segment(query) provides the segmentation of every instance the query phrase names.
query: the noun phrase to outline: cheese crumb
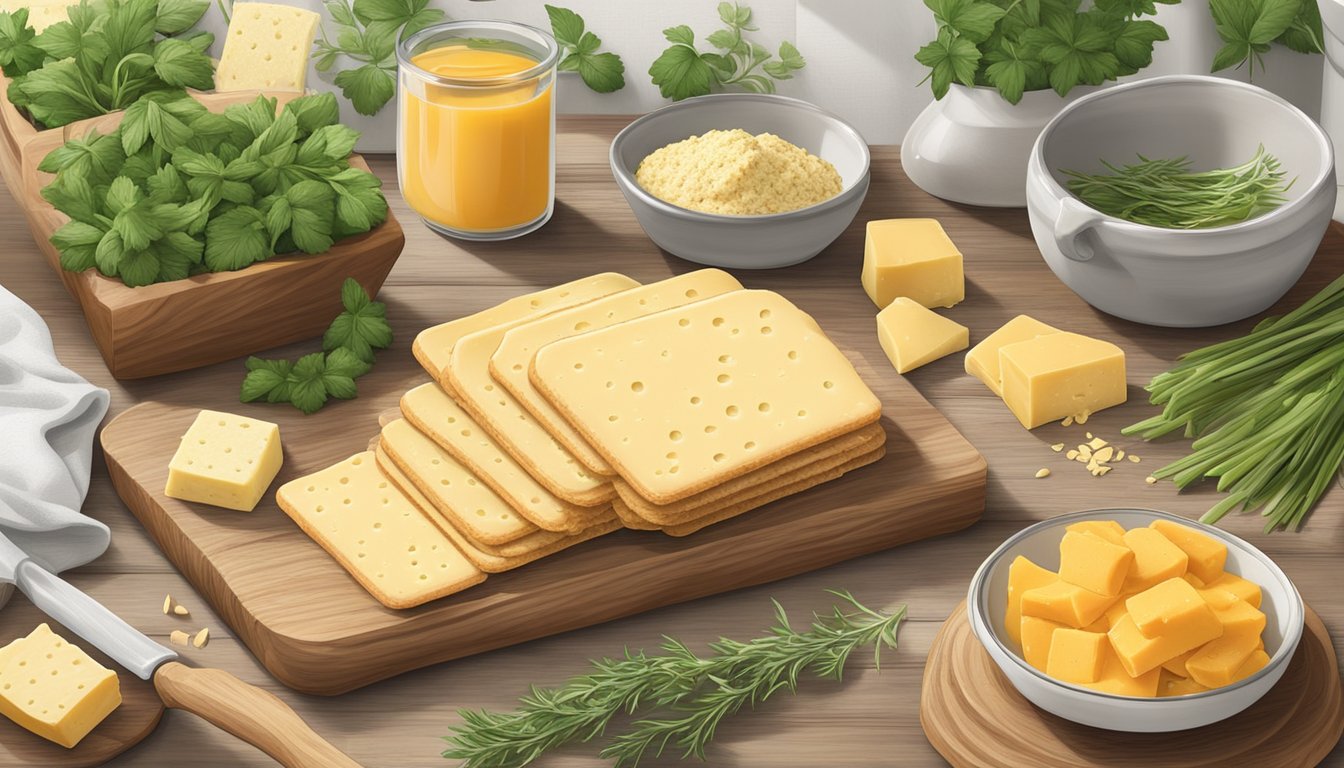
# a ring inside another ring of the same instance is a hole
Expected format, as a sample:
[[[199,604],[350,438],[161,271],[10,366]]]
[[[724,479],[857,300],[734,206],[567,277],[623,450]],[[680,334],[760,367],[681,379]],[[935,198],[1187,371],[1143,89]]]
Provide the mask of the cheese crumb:
[[[1071,426],[1074,422],[1074,416],[1069,416],[1062,419],[1061,426],[1067,427]]]
[[[1133,463],[1140,463],[1142,459],[1138,456],[1133,454],[1128,455],[1128,460]]]
[[[169,614],[172,607],[172,599],[170,593],[164,597],[162,612],[166,615]]]
[[[1158,481],[1156,477],[1150,475],[1144,480],[1148,484],[1154,484]]]
[[[636,181],[645,191],[669,203],[700,212],[729,215],[765,215],[787,212],[815,205],[838,195],[842,189],[841,178],[832,164],[772,134],[753,135],[740,129],[712,130],[660,148],[643,159],[636,173]]]
[[[1064,443],[1058,443],[1051,445],[1052,451],[1057,452],[1062,451],[1065,445]]]
[[[189,611],[186,607],[181,605],[178,605],[173,608],[173,614],[180,616],[185,616],[189,615]]]
[[[1048,468],[1041,468],[1035,473],[1035,477],[1039,479],[1044,478],[1050,476],[1051,472]]]
[[[1075,418],[1075,422],[1081,425],[1086,423],[1090,417],[1090,414],[1085,411],[1079,414]]]
[[[209,628],[202,628],[195,636],[192,640],[192,645],[197,648],[203,648],[208,643],[209,635]]]
[[[179,630],[173,630],[170,635],[170,642],[176,645],[187,646],[190,641],[190,635],[186,632]]]

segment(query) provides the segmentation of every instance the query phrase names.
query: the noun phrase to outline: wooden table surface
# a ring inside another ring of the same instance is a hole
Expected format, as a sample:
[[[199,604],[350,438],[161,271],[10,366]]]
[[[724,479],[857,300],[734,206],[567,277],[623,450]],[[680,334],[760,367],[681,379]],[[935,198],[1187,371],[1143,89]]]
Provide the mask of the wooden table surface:
[[[807,681],[797,698],[780,697],[722,727],[708,764],[735,767],[901,766],[907,768],[944,765],[919,730],[918,704],[923,662],[938,626],[961,598],[974,568],[1003,538],[1029,523],[1064,511],[1122,505],[1159,507],[1196,517],[1218,497],[1209,489],[1178,496],[1169,484],[1147,486],[1142,479],[1162,461],[1179,456],[1183,443],[1131,447],[1118,429],[1151,413],[1138,388],[1182,351],[1245,331],[1251,323],[1198,332],[1148,328],[1098,314],[1056,281],[1034,250],[1024,211],[965,208],[935,200],[913,187],[901,172],[896,147],[875,149],[872,189],[851,231],[808,266],[767,274],[739,273],[745,284],[787,291],[791,279],[826,280],[852,285],[854,302],[869,302],[858,285],[865,219],[937,216],[966,255],[967,300],[946,314],[971,328],[973,342],[1020,312],[1072,331],[1099,335],[1124,347],[1129,359],[1130,404],[1095,415],[1086,427],[1021,429],[1000,402],[962,370],[958,354],[913,373],[911,380],[982,451],[989,464],[989,503],[982,523],[961,534],[904,547],[775,584],[707,599],[404,675],[334,699],[307,697],[280,688],[158,551],[115,495],[99,459],[85,511],[113,528],[113,546],[99,561],[67,574],[72,582],[163,643],[184,621],[160,613],[165,592],[192,609],[189,625],[211,627],[210,645],[183,654],[197,664],[223,668],[284,698],[327,738],[370,768],[452,765],[438,756],[459,708],[506,708],[532,684],[553,684],[585,670],[587,658],[656,646],[665,632],[698,647],[720,635],[746,639],[770,625],[772,596],[800,619],[831,604],[826,588],[847,589],[870,606],[888,609],[908,602],[911,616],[879,672],[868,653],[855,654],[842,684]],[[409,342],[420,328],[489,306],[508,297],[595,271],[622,270],[643,281],[692,267],[658,251],[640,231],[613,184],[600,194],[575,194],[571,181],[608,177],[606,146],[624,121],[616,118],[563,118],[555,218],[527,240],[527,257],[498,258],[498,248],[442,240],[420,225],[395,192],[393,158],[374,158],[372,165],[389,183],[389,198],[407,230],[407,248],[383,290],[397,338],[388,355],[410,356]],[[0,193],[0,228],[10,244],[0,262],[0,283],[36,308],[49,323],[62,362],[111,392],[113,414],[143,400],[235,391],[243,371],[238,361],[159,379],[118,383],[109,376],[78,310],[29,239],[11,195]],[[1344,492],[1336,487],[1299,534],[1262,535],[1258,517],[1230,517],[1225,526],[1274,555],[1332,631],[1337,651],[1344,648],[1344,592],[1338,588],[1344,549]],[[260,753],[189,715],[170,711],[156,733],[111,766],[234,768],[274,765]],[[1084,430],[1119,442],[1144,458],[1098,479],[1049,449],[1050,443],[1082,443]],[[1289,300],[1298,302],[1344,268],[1344,237],[1332,233],[1327,247]],[[537,764],[552,767],[598,766],[594,749],[578,747]],[[842,345],[871,362],[882,361],[876,337],[842,339]],[[392,390],[402,384],[373,371],[360,388]],[[292,358],[312,346],[301,343],[274,352]],[[1325,765],[1344,766],[1344,748],[1337,748]],[[1043,466],[1054,471],[1046,480],[1032,477]],[[647,765],[681,764],[668,757]]]

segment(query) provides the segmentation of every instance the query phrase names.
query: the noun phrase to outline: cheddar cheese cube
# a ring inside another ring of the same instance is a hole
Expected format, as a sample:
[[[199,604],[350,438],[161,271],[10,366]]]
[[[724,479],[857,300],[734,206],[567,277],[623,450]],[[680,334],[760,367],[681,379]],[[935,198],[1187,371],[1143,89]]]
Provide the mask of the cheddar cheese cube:
[[[1211,606],[1215,615],[1223,626],[1225,636],[1230,635],[1249,636],[1258,640],[1266,627],[1267,621],[1265,614],[1245,601],[1238,599],[1227,604],[1216,607]]]
[[[1087,520],[1071,524],[1066,527],[1066,531],[1081,533],[1091,533],[1119,546],[1125,546],[1124,537],[1125,529],[1114,521]]]
[[[906,297],[926,307],[950,307],[964,300],[963,257],[936,219],[888,219],[868,222],[861,282],[870,299],[880,308],[885,308],[898,297]]]
[[[1114,650],[1108,642],[1105,649],[1101,674],[1095,682],[1079,684],[1084,687],[1115,695],[1137,697],[1156,697],[1161,673],[1161,668],[1156,668],[1137,676],[1131,676]]]
[[[1024,615],[1021,619],[1019,634],[1021,641],[1023,659],[1030,665],[1042,672],[1047,672],[1048,658],[1054,631],[1069,628],[1065,625],[1054,621]]]
[[[1263,648],[1259,648],[1252,652],[1250,656],[1232,675],[1231,683],[1237,682],[1253,675],[1269,664],[1270,658]]]
[[[1086,627],[1096,621],[1118,598],[1104,596],[1067,582],[1060,580],[1053,583],[1025,591],[1022,596],[1022,615],[1048,619],[1075,628]]]
[[[1204,692],[1211,689],[1191,679],[1185,678],[1169,673],[1164,667],[1160,678],[1157,695],[1161,697],[1181,696]]]
[[[1161,665],[1164,671],[1183,678],[1189,678],[1189,673],[1186,667],[1186,663],[1199,649],[1193,649],[1166,661]]]
[[[1125,402],[1127,396],[1124,352],[1114,344],[1073,333],[1059,332],[1004,346],[999,352],[1003,399],[1022,425],[1029,429],[1067,417],[1093,413]]]
[[[1059,332],[1059,330],[1026,315],[1018,315],[984,339],[968,352],[965,359],[965,371],[978,379],[997,395],[1002,395],[999,353],[1002,348],[1008,345]]]
[[[1005,618],[1005,630],[1010,639],[1019,646],[1022,642],[1021,631],[1021,601],[1023,593],[1031,589],[1053,583],[1058,580],[1057,574],[1041,567],[1024,556],[1017,556],[1009,566],[1008,597]]]
[[[1190,632],[1200,634],[1215,626],[1219,629],[1212,637],[1222,634],[1221,623],[1209,605],[1198,592],[1183,579],[1172,578],[1128,598],[1125,602],[1132,621],[1145,636],[1152,637]]]
[[[1111,644],[1125,669],[1131,677],[1138,677],[1148,672],[1158,670],[1163,663],[1221,636],[1222,628],[1210,612],[1211,623],[1183,625],[1179,630],[1173,628],[1161,635],[1150,637],[1140,631],[1131,614],[1121,618],[1108,632]]]
[[[1239,633],[1226,633],[1221,637],[1209,642],[1199,648],[1186,662],[1185,666],[1190,678],[1202,685],[1211,688],[1222,687],[1234,681],[1238,672],[1256,650],[1258,635]]]
[[[1104,596],[1114,597],[1119,595],[1134,559],[1134,554],[1127,546],[1115,544],[1091,533],[1071,531],[1066,531],[1060,545],[1061,560],[1059,576],[1064,581]]]
[[[1198,590],[1202,590],[1206,588],[1206,583],[1198,577],[1188,571],[1187,573],[1182,574],[1182,578]]]
[[[1140,592],[1169,579],[1181,577],[1186,573],[1188,558],[1187,554],[1159,532],[1151,528],[1134,528],[1123,535],[1124,543],[1134,554],[1133,564],[1123,586],[1124,591]]]
[[[1094,682],[1100,678],[1106,651],[1110,649],[1107,635],[1068,628],[1061,628],[1052,633],[1048,656],[1046,673],[1052,677],[1065,682],[1078,684]]]
[[[43,738],[67,748],[73,748],[91,731],[120,705],[122,701],[117,674],[56,634],[44,622],[28,635],[0,648],[0,712],[18,725]]]
[[[1224,606],[1229,603],[1231,599],[1241,599],[1256,608],[1260,607],[1262,596],[1260,587],[1255,583],[1231,573],[1224,573],[1209,583],[1201,593],[1207,601],[1216,606]]]
[[[1206,584],[1215,580],[1223,573],[1227,556],[1227,547],[1215,539],[1188,526],[1171,521],[1158,519],[1150,524],[1150,528],[1160,533],[1187,554],[1189,572]]]
[[[272,423],[210,410],[202,410],[182,438],[169,466],[169,474],[165,488],[165,496],[241,511],[253,510],[279,470],[282,462],[282,451],[278,426]]]
[[[906,297],[898,297],[876,316],[880,345],[899,374],[904,374],[954,352],[965,349],[969,343],[969,331],[966,327],[933,312],[922,305]]]

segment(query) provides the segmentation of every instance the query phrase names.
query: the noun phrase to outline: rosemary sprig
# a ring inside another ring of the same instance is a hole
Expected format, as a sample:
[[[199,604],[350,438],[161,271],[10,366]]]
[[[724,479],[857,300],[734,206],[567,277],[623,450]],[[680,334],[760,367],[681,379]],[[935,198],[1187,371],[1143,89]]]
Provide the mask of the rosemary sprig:
[[[795,690],[800,674],[809,669],[819,677],[839,679],[848,657],[859,647],[875,645],[875,663],[883,646],[895,648],[897,630],[907,614],[905,605],[888,615],[866,608],[847,592],[831,592],[850,606],[834,606],[832,614],[815,616],[810,629],[800,632],[792,628],[782,607],[776,602],[776,625],[765,635],[744,643],[724,638],[710,645],[712,654],[701,658],[680,641],[666,636],[660,656],[627,651],[622,658],[593,661],[594,672],[573,678],[558,688],[534,688],[511,714],[466,710],[460,713],[464,722],[454,728],[444,757],[463,760],[462,768],[522,768],[553,748],[575,741],[586,742],[603,735],[613,716],[646,712],[664,714],[635,722],[628,733],[616,737],[601,754],[619,767],[634,766],[650,748],[659,754],[670,744],[701,758],[719,723],[748,704],[755,705],[781,689]]]
[[[1087,205],[1106,214],[1144,225],[1174,229],[1198,229],[1231,225],[1262,215],[1282,205],[1287,199],[1285,194],[1292,183],[1285,185],[1280,163],[1261,146],[1252,159],[1237,167],[1192,173],[1188,158],[1152,159],[1139,155],[1139,163],[1119,167],[1102,160],[1109,173],[1091,174],[1070,170],[1061,171],[1069,178],[1067,188]]]

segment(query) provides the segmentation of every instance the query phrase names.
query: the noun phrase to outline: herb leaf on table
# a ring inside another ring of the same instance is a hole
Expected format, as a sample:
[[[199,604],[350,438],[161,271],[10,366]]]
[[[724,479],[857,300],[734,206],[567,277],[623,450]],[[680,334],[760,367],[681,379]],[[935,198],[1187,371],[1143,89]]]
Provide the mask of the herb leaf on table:
[[[705,40],[718,51],[701,51],[696,47],[694,30],[684,24],[663,30],[664,37],[672,44],[652,64],[649,71],[653,83],[658,86],[663,97],[676,101],[734,87],[757,93],[775,93],[776,82],[791,79],[794,72],[804,68],[807,63],[793,43],[781,42],[777,58],[762,46],[747,39],[743,33],[758,30],[752,23],[752,10],[741,3],[720,2],[717,11],[725,27],[710,34]]]
[[[558,65],[559,70],[577,72],[588,87],[598,93],[610,93],[621,89],[625,86],[624,74],[625,68],[620,56],[610,52],[598,52],[602,42],[595,34],[587,30],[583,18],[572,10],[547,4],[545,8],[555,37],[561,48],[561,58]]]

